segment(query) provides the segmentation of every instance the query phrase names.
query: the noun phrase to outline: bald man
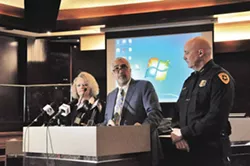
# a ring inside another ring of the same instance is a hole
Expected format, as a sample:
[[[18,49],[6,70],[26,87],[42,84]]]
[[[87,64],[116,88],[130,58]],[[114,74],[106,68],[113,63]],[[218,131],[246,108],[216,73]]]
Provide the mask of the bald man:
[[[229,154],[230,156],[230,143],[229,136],[231,133],[231,127],[228,118],[234,102],[235,90],[235,83],[230,73],[212,61],[211,47],[208,41],[201,37],[196,37],[191,39],[185,44],[184,51],[184,59],[187,63],[189,68],[192,68],[194,71],[189,78],[185,81],[179,98],[176,105],[176,115],[173,119],[173,131],[171,134],[172,141],[175,145],[177,149],[186,151],[183,156],[183,160],[179,160],[188,165],[197,166],[221,166],[230,164]]]

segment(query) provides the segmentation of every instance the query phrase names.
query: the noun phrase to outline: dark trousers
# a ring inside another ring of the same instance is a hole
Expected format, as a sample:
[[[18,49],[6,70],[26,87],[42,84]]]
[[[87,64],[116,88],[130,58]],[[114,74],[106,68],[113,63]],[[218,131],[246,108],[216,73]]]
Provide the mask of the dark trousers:
[[[228,156],[224,155],[225,153],[222,152],[222,148],[216,144],[215,147],[211,148],[210,146],[203,146],[201,145],[196,147],[192,147],[190,148],[190,152],[188,152],[181,150],[176,149],[175,145],[173,145],[171,140],[163,139],[162,141],[161,139],[164,155],[164,159],[161,161],[160,166],[186,166],[184,165],[193,166],[230,166],[230,160]]]
[[[225,158],[219,155],[217,155],[217,152],[213,152],[213,154],[209,154],[209,156],[206,152],[204,153],[191,153],[193,152],[186,154],[184,158],[188,164],[188,165],[193,166],[230,166],[230,161],[229,157],[227,157]],[[204,151],[206,151],[205,148]]]

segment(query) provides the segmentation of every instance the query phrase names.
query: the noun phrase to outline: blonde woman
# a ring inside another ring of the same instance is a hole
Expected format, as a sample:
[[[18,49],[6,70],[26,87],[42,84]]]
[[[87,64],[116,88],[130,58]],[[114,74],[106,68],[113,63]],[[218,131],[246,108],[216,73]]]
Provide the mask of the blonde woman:
[[[77,104],[71,106],[71,116],[70,114],[71,121],[71,125],[75,126],[88,125],[90,126],[101,123],[103,121],[104,117],[103,105],[101,101],[98,98],[99,91],[99,87],[97,82],[95,78],[90,74],[86,72],[81,72],[74,80],[71,89],[72,96],[76,101],[77,99]]]

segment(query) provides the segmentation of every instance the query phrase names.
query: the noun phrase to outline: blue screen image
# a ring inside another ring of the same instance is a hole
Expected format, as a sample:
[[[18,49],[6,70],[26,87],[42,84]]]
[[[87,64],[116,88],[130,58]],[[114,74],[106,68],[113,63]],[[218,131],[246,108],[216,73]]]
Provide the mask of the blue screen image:
[[[132,78],[137,79],[145,80],[149,80],[153,84],[157,94],[160,102],[175,102],[177,101],[182,88],[184,82],[190,75],[193,70],[189,68],[184,59],[183,60],[184,52],[184,46],[186,42],[190,39],[194,37],[201,36],[205,32],[198,32],[196,33],[191,33],[179,34],[156,36],[139,37],[131,38],[125,38],[115,39],[115,57],[125,57],[130,63],[132,71]]]

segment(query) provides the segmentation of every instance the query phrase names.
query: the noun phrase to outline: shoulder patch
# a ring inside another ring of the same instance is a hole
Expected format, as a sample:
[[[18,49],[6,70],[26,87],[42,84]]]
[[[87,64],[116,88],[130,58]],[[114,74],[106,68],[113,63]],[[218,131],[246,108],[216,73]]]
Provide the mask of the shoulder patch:
[[[220,79],[224,84],[228,84],[230,81],[230,77],[228,76],[229,75],[223,72],[221,73],[219,73],[218,76]]]

